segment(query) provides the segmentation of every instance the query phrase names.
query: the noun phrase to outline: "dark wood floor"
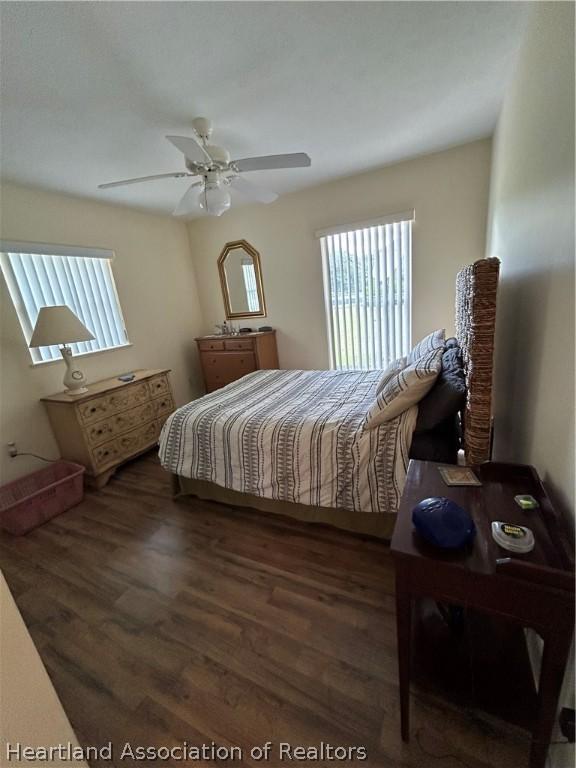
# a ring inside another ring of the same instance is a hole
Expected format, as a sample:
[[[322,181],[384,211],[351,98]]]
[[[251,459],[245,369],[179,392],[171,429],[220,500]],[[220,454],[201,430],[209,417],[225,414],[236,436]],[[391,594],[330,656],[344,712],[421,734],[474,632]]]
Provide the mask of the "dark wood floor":
[[[176,502],[171,499],[168,478],[151,455],[124,467],[102,491],[88,492],[82,504],[22,538],[0,535],[0,564],[80,741],[88,746],[115,742],[117,754],[126,740],[135,745],[175,745],[182,741],[241,746],[245,751],[243,765],[260,765],[248,755],[250,747],[269,741],[308,745],[364,745],[369,760],[353,764],[394,768],[398,766],[453,768],[520,767],[526,764],[528,736],[505,725],[459,710],[431,694],[413,693],[412,744],[402,745],[399,730],[392,564],[386,545],[336,531],[195,500]],[[295,761],[291,765],[334,765],[324,759],[316,763]],[[131,765],[129,760],[102,765]],[[274,758],[267,765],[287,765]]]

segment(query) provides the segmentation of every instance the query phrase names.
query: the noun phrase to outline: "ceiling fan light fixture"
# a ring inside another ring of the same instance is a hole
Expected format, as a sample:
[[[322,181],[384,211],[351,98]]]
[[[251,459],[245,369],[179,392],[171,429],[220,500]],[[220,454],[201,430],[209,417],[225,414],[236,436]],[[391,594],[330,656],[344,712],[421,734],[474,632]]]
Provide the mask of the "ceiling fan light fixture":
[[[245,202],[256,203],[271,203],[279,197],[276,193],[251,183],[249,179],[243,177],[244,172],[288,169],[309,167],[311,163],[309,156],[304,152],[248,157],[233,160],[227,149],[218,145],[209,143],[212,132],[212,123],[206,118],[200,117],[193,120],[194,137],[186,136],[167,135],[166,139],[183,155],[185,170],[176,171],[100,184],[99,189],[115,188],[138,183],[171,178],[198,177],[188,188],[173,212],[174,216],[186,216],[198,212],[198,205],[207,215],[220,216],[231,208],[231,198],[228,190],[229,186],[243,198]],[[198,187],[202,190],[197,197]]]
[[[198,200],[199,206],[209,215],[216,216],[220,216],[230,208],[231,204],[231,197],[227,189],[219,183],[213,183],[207,182],[199,195]]]

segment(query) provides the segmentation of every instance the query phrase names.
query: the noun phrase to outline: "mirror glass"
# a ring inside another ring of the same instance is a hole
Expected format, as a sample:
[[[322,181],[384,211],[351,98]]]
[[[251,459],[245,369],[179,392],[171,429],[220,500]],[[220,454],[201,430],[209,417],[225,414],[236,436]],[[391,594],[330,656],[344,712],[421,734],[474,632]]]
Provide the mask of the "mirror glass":
[[[266,312],[264,301],[260,260],[258,252],[246,241],[240,240],[226,244],[218,260],[218,264],[227,319],[246,317],[265,316]]]

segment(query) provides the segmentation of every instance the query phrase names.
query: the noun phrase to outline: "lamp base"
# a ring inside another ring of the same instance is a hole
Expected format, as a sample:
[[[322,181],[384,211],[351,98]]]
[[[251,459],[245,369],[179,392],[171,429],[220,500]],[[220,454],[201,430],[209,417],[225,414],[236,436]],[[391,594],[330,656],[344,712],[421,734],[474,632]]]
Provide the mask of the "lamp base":
[[[77,389],[73,389],[66,387],[65,392],[67,394],[71,396],[74,396],[87,393],[89,391],[87,387],[81,387]]]
[[[87,380],[83,372],[74,365],[73,356],[70,347],[65,345],[60,348],[61,353],[66,365],[66,372],[64,376],[63,382],[66,389],[66,393],[70,395],[77,395],[86,393],[88,391],[86,387]]]

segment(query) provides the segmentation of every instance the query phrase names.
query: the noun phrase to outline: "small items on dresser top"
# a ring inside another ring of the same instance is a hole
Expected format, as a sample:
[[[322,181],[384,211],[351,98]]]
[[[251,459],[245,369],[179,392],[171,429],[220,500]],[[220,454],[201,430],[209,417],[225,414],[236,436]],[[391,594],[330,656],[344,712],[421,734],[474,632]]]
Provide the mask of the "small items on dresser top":
[[[493,521],[491,525],[492,535],[497,544],[511,552],[524,553],[530,552],[534,549],[535,541],[533,532],[527,527],[501,522],[503,521]]]
[[[537,501],[532,495],[526,494],[519,494],[514,497],[516,502],[521,509],[526,510],[530,510],[538,508],[539,505]]]
[[[419,502],[412,511],[412,521],[416,530],[427,542],[440,549],[453,550],[461,549],[468,545],[474,538],[476,531],[475,525],[469,513],[453,501],[444,497],[431,497]]]
[[[63,392],[42,399],[63,458],[73,461],[86,467],[86,478],[98,487],[104,486],[117,467],[125,461],[153,447],[157,442],[163,423],[175,407],[169,377],[169,369],[143,369],[88,385],[86,394],[74,395]],[[127,375],[132,377],[125,381]]]
[[[279,368],[275,331],[267,331],[210,335],[196,338],[206,389],[208,393],[216,390],[239,379],[243,376],[258,370]]]
[[[453,466],[439,466],[438,470],[447,486],[480,486],[481,483],[473,471],[469,467]]]
[[[221,324],[215,324],[216,332],[216,336],[233,336],[242,334],[255,333],[254,329],[251,327],[244,327],[236,328],[232,322],[225,321]],[[263,325],[258,328],[257,332],[261,333],[266,332],[274,332],[273,326]]]

